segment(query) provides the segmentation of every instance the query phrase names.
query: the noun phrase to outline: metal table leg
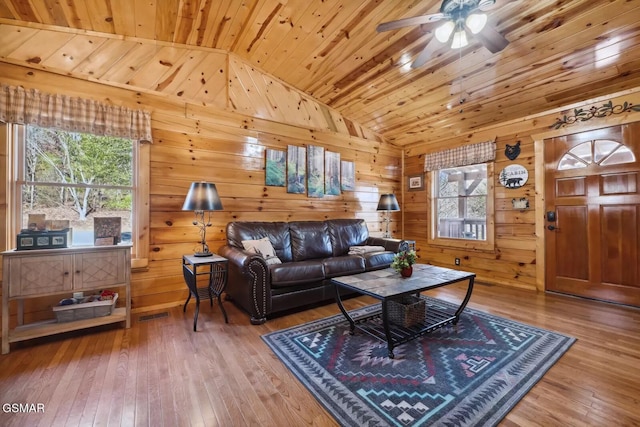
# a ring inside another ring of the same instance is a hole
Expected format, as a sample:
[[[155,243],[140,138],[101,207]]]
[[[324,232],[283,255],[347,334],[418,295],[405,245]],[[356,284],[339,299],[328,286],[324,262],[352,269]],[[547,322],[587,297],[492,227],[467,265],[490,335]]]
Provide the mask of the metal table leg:
[[[347,310],[344,308],[340,294],[338,285],[333,284],[336,296],[336,301],[338,305],[338,306],[342,313],[348,321],[350,325],[350,334],[353,335],[355,330],[355,323],[353,319],[349,314]]]
[[[388,357],[392,359],[395,357],[393,350],[394,346],[393,340],[391,334],[388,315],[387,308],[387,299],[383,299],[381,304],[382,308],[382,317],[383,327],[386,338],[388,350]]]
[[[452,323],[455,325],[458,323],[461,314],[465,308],[469,301],[472,293],[474,282],[475,276],[472,276],[469,280],[468,288],[465,297],[462,302],[458,309],[456,311],[454,317],[455,317]]]

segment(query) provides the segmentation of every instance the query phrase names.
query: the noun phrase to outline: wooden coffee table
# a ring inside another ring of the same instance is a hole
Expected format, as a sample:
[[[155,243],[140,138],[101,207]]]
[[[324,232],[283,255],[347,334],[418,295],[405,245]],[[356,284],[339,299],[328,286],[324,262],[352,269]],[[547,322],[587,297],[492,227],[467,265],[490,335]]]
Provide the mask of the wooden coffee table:
[[[374,337],[387,343],[389,357],[394,358],[393,348],[448,324],[456,324],[471,296],[475,277],[474,273],[456,270],[425,264],[414,264],[412,277],[405,278],[391,268],[352,275],[332,278],[336,293],[336,301],[341,311],[350,324],[350,328],[352,335],[356,328]],[[468,288],[465,296],[459,307],[454,311],[448,311],[440,307],[427,306],[424,320],[410,326],[404,326],[389,321],[388,310],[388,302],[392,300],[398,300],[407,295],[419,296],[421,292],[456,283],[463,281],[468,281]],[[344,307],[340,295],[340,288],[371,296],[381,301],[382,311],[355,320]]]

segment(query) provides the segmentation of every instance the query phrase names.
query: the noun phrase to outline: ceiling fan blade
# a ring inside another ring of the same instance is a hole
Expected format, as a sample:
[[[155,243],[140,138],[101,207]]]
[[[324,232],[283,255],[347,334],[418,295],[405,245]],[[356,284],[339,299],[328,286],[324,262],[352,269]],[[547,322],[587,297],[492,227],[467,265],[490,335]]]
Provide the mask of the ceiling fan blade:
[[[438,48],[441,43],[433,36],[415,60],[411,65],[411,68],[414,69],[420,67],[426,63],[431,57],[434,51]]]
[[[490,25],[486,25],[480,32],[474,35],[477,39],[481,41],[487,49],[493,53],[496,53],[504,49],[510,42],[498,32],[494,27]]]
[[[482,11],[492,9],[492,7],[496,2],[496,0],[481,0],[477,6],[476,8]]]
[[[431,23],[436,22],[449,16],[441,13],[437,13],[435,14],[425,15],[414,17],[406,18],[394,21],[379,24],[376,29],[378,32],[382,32],[396,29],[404,27]]]

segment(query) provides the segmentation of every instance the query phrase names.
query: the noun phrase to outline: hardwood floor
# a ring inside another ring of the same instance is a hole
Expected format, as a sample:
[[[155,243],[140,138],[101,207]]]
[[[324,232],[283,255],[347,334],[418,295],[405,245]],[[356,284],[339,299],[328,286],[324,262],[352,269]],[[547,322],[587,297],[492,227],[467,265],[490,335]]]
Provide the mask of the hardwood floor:
[[[224,302],[231,322],[225,325],[217,305],[212,309],[204,302],[201,307],[197,333],[192,332],[194,307],[192,302],[184,315],[180,307],[167,310],[168,314],[141,322],[140,315],[134,315],[131,329],[101,327],[92,333],[58,336],[12,345],[11,353],[0,357],[0,426],[84,426],[88,425],[137,426],[299,426],[304,425],[335,426],[333,419],[271,352],[260,338],[261,334],[339,313],[335,303],[274,319],[261,326],[250,326],[248,317],[229,302]],[[573,336],[579,339],[502,421],[502,426],[612,426],[639,426],[640,419],[640,310],[563,296],[476,284],[469,307]],[[431,291],[429,295],[457,302],[464,294],[464,284]],[[372,298],[360,297],[345,301],[348,310],[373,303]],[[11,413],[9,403],[34,404],[32,413]],[[36,412],[40,403],[45,411]]]

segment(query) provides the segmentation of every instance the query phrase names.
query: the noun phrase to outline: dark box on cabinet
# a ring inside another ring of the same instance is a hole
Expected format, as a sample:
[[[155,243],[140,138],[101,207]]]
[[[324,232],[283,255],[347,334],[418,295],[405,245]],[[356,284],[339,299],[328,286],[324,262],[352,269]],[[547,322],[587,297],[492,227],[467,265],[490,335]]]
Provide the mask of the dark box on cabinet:
[[[68,244],[69,229],[65,230],[51,231],[40,231],[22,230],[17,237],[17,249],[20,250],[41,249],[66,248]]]

